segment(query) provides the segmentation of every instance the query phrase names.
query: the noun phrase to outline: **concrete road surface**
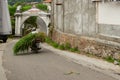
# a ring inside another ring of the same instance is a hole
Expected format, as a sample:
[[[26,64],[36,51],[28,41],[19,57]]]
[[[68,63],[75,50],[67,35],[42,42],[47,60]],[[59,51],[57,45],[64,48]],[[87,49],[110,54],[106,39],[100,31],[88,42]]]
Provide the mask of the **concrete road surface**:
[[[39,52],[41,53],[35,54],[36,53],[31,53],[24,55],[14,56],[13,53],[12,49],[14,44],[15,44],[15,41],[9,43],[6,48],[3,58],[3,65],[5,69],[7,78],[9,80],[117,80],[111,77],[101,73],[94,70],[92,70],[81,65],[73,62],[70,60],[65,58],[65,57],[55,54],[55,52],[44,48]]]

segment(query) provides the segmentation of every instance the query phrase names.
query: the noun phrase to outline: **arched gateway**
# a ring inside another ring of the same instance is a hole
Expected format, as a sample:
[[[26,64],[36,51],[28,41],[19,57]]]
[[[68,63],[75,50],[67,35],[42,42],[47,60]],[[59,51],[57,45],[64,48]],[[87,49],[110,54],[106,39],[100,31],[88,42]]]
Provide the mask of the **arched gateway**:
[[[50,17],[49,19],[50,13],[47,13],[38,9],[35,7],[33,7],[27,11],[23,12],[20,12],[20,8],[22,7],[18,6],[17,9],[16,13],[15,14],[15,35],[18,36],[22,36],[22,28],[24,28],[24,23],[29,17],[33,16],[37,16],[39,19],[39,24],[40,22],[42,26],[40,27],[45,27],[46,30],[44,30],[47,35],[48,33],[48,28],[50,21]]]

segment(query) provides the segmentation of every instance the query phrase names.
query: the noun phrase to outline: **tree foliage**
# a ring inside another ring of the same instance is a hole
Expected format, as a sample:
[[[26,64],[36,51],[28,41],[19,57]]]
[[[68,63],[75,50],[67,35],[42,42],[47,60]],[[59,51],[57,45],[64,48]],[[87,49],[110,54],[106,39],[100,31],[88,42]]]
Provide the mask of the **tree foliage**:
[[[14,16],[15,11],[16,13],[16,8],[18,7],[9,5],[8,8],[9,6],[10,16]]]
[[[13,5],[17,3],[18,2],[23,2],[21,3],[26,2],[42,2],[44,0],[8,0],[8,3],[11,5]]]

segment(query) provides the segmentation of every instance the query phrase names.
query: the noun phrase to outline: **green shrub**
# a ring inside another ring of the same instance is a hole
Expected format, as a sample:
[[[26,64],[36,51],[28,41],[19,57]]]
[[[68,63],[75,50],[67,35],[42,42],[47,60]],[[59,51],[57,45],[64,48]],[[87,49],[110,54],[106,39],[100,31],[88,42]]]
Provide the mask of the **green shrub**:
[[[118,60],[117,60],[120,64],[120,59]]]
[[[53,41],[53,40],[48,37],[46,37],[45,42],[56,48],[58,48],[59,44],[58,43]]]
[[[53,42],[52,46],[56,48],[58,48],[59,44],[55,42]]]
[[[62,44],[58,46],[58,49],[65,50],[64,44]]]
[[[120,59],[117,60],[119,64],[120,66]]]
[[[109,56],[104,59],[107,61],[113,63],[114,62],[114,58],[113,58],[110,56]]]
[[[71,44],[67,42],[66,42],[64,46],[66,50],[69,50],[71,48]]]
[[[53,42],[52,39],[51,39],[48,37],[46,37],[45,40],[45,42],[49,44]]]
[[[75,52],[79,52],[78,47],[74,47],[76,48],[70,48],[70,51]]]

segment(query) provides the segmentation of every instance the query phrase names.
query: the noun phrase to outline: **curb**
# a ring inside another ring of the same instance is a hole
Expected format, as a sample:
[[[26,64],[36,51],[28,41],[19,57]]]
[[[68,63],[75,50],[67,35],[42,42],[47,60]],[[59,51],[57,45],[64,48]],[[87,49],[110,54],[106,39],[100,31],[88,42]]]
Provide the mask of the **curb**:
[[[2,43],[4,44],[0,44],[0,80],[7,80],[6,76],[5,71],[2,65],[2,58],[6,44],[7,43]]]
[[[84,55],[78,54],[72,52],[64,51],[57,49],[56,49],[49,45],[45,43],[46,44],[42,44],[42,47],[48,49],[49,49],[54,52],[54,53],[65,57],[76,63],[89,68],[91,69],[102,73],[112,77],[118,80],[120,80],[120,66],[116,65],[113,64],[103,60],[94,58],[88,57]]]

